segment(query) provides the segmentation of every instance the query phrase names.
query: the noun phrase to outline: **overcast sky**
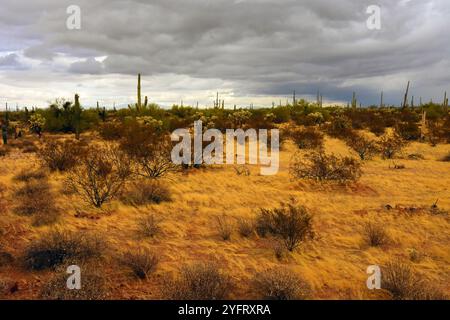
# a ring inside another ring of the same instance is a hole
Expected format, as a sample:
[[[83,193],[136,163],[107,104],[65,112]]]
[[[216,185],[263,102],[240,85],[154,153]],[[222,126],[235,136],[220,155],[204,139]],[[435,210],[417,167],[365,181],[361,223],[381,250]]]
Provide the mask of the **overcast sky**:
[[[351,99],[352,91],[356,91],[363,104],[378,104],[381,89],[385,92],[385,101],[399,105],[407,81],[412,80],[411,91],[418,99],[442,101],[444,90],[450,91],[450,0],[440,0],[241,0],[0,0],[0,104],[45,106],[47,102],[58,97],[70,98],[77,91],[84,105],[93,105],[97,101],[106,106],[135,102],[136,73],[143,73],[143,92],[151,101],[166,105],[177,103],[211,105],[217,90],[230,108],[233,104],[244,106],[252,103],[256,106],[285,102],[295,89],[298,96],[314,100],[319,89],[325,102],[346,102]],[[369,30],[366,25],[368,6],[373,4],[381,6],[381,30]],[[81,9],[81,30],[69,30],[66,26],[68,5],[78,5]]]

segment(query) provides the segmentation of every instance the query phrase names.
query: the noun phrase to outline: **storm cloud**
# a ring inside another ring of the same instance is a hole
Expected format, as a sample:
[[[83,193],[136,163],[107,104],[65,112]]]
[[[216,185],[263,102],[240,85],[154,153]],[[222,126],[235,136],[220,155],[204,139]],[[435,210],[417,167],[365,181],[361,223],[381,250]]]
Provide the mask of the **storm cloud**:
[[[295,89],[300,97],[313,98],[319,89],[327,102],[346,103],[355,90],[363,104],[377,104],[380,90],[385,92],[386,102],[398,104],[407,81],[411,80],[413,94],[424,99],[439,99],[445,90],[449,91],[450,49],[447,32],[450,28],[450,3],[446,0],[382,0],[374,1],[324,0],[307,1],[299,0],[98,0],[36,0],[32,2],[21,0],[2,0],[0,15],[0,96],[22,104],[42,104],[55,97],[72,95],[76,90],[89,103],[99,100],[107,104],[114,102],[127,103],[134,99],[135,75],[139,72],[144,75],[144,89],[152,100],[165,104],[177,103],[181,100],[209,105],[217,90],[228,103],[264,105],[280,99],[285,100]],[[69,5],[78,5],[81,9],[81,30],[69,30],[66,26],[67,15],[66,10]],[[381,6],[381,30],[369,30],[366,25],[368,6],[373,4]]]

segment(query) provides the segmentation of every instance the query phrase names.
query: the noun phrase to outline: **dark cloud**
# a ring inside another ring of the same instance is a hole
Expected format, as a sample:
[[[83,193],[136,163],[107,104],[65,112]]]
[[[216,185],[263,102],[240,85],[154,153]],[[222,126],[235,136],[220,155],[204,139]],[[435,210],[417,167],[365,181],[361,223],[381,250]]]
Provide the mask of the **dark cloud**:
[[[88,75],[109,74],[133,75],[139,72],[149,76],[171,75],[186,76],[197,79],[219,79],[228,84],[227,89],[240,96],[285,95],[295,90],[301,94],[314,96],[319,88],[329,100],[347,101],[353,90],[357,90],[365,104],[377,103],[379,91],[384,90],[390,103],[397,103],[405,82],[410,80],[417,85],[417,93],[426,96],[438,94],[449,85],[447,70],[441,66],[449,66],[450,43],[444,40],[448,37],[450,9],[449,0],[380,0],[376,3],[382,7],[382,27],[380,31],[369,31],[366,26],[366,9],[374,1],[326,0],[190,0],[126,0],[78,0],[82,15],[82,30],[68,30],[65,26],[67,16],[66,9],[74,1],[58,0],[39,0],[25,3],[15,0],[3,0],[0,15],[0,40],[7,39],[10,43],[5,48],[23,50],[26,57],[47,63],[61,55],[75,58],[66,67],[65,72]],[[106,57],[102,63],[93,58],[101,56]]]

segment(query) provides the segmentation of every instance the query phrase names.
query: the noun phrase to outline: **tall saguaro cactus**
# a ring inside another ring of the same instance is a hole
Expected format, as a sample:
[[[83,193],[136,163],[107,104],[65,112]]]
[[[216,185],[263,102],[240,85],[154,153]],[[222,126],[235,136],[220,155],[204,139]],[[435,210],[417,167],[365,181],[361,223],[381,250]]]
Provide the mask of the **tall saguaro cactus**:
[[[383,108],[384,106],[384,100],[383,102],[384,98],[384,93],[385,92],[381,91],[380,106],[380,108]]]
[[[79,95],[77,94],[75,94],[74,113],[74,118],[75,136],[78,141],[80,139],[81,121],[81,108],[79,100]]]
[[[356,94],[357,93],[353,92],[352,101],[352,109],[356,109],[357,107],[357,103]]]
[[[410,84],[410,81],[408,81],[408,82],[404,98],[402,106],[403,109],[407,107],[408,105],[408,96]]]
[[[445,90],[444,99],[444,105],[443,103],[444,111],[447,112],[448,112],[448,100],[447,93]]]
[[[139,72],[138,76],[137,93],[137,111],[139,111],[141,107],[141,75]]]

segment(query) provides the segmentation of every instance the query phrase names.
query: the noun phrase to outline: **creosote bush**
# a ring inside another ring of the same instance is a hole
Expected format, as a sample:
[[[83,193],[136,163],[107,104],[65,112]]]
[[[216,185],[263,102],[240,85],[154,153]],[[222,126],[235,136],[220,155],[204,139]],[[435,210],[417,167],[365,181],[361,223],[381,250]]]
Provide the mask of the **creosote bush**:
[[[303,278],[289,270],[281,267],[277,267],[255,274],[253,281],[253,288],[263,299],[270,300],[303,300],[309,298],[311,295],[311,286]]]
[[[385,159],[392,159],[406,146],[406,142],[403,139],[398,133],[394,131],[394,132],[389,134],[389,133],[382,136],[379,142],[379,149],[384,160]]]
[[[81,289],[76,289],[72,290],[67,287],[67,281],[68,275],[65,268],[58,270],[57,274],[46,283],[44,285],[40,293],[40,298],[46,300],[102,300],[107,298],[107,287],[106,280],[101,272],[95,271],[93,266],[80,266],[82,274],[81,281]]]
[[[297,205],[293,202],[285,204],[283,203],[281,207],[273,209],[261,209],[260,213],[257,219],[257,225],[256,229],[259,235],[264,237],[268,234],[281,238],[289,251],[293,251],[295,249],[303,242],[314,237],[313,224],[313,220],[312,216],[305,207]]]
[[[360,134],[356,133],[355,133],[351,135],[346,139],[346,144],[358,154],[361,160],[367,160],[369,159],[378,152],[378,150],[375,142],[367,138]]]
[[[68,176],[67,183],[71,189],[82,196],[85,201],[95,207],[100,208],[106,202],[118,196],[122,193],[125,184],[131,175],[130,161],[128,157],[116,148],[111,146],[104,146],[102,147],[90,148],[80,160],[78,165],[71,169]]]
[[[439,289],[430,282],[424,279],[414,271],[410,265],[399,260],[390,260],[382,270],[382,288],[388,291],[394,300],[443,300],[447,299],[446,295]]]
[[[382,246],[387,244],[390,240],[390,238],[383,224],[371,222],[367,222],[364,226],[363,231],[363,236],[364,240],[369,246],[376,247]]]
[[[147,249],[140,249],[137,251],[129,251],[124,254],[122,258],[122,264],[131,270],[134,276],[140,279],[146,279],[155,271],[158,264],[159,260],[158,256],[154,253]]]
[[[105,244],[98,238],[84,233],[66,232],[57,230],[53,230],[48,233],[43,235],[39,238],[31,243],[26,250],[23,258],[25,267],[31,270],[38,270],[51,269],[65,263],[77,264],[91,258],[97,257],[101,257]]]
[[[309,127],[305,128],[297,128],[291,131],[290,135],[296,146],[301,149],[318,149],[323,147],[324,141],[324,135],[318,130],[313,127]]]
[[[69,140],[66,140],[62,142],[54,141],[49,141],[45,143],[43,147],[39,150],[38,154],[51,171],[66,171],[74,167],[77,163],[79,159],[84,153],[84,148],[77,142]]]
[[[197,263],[196,264],[183,266],[178,277],[174,279],[166,279],[163,288],[164,295],[169,299],[174,300],[223,300],[229,298],[229,295],[232,288],[232,283],[228,276],[225,275],[215,263]]]
[[[131,184],[130,189],[122,195],[121,199],[124,203],[136,206],[142,205],[153,204],[153,203],[158,204],[171,200],[170,192],[169,188],[160,181],[151,179],[146,179],[137,181]]]
[[[292,177],[300,179],[309,179],[319,181],[336,181],[340,183],[344,183],[357,181],[361,176],[362,172],[361,167],[361,163],[357,160],[351,157],[340,157],[333,155],[328,155],[322,150],[320,151],[316,151],[306,155],[298,153],[292,159],[290,167],[290,173]]]

